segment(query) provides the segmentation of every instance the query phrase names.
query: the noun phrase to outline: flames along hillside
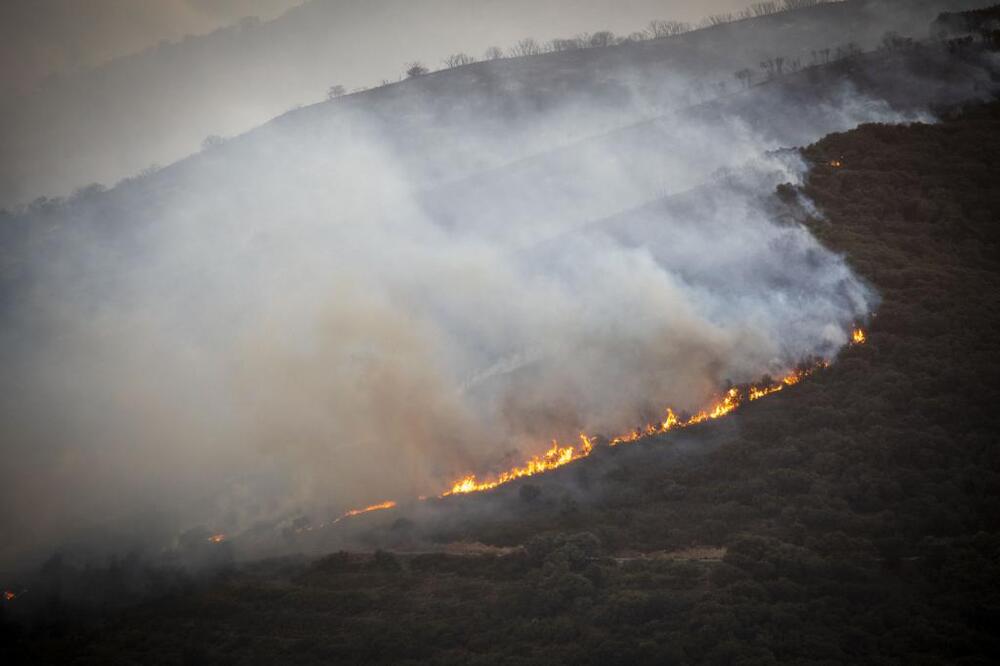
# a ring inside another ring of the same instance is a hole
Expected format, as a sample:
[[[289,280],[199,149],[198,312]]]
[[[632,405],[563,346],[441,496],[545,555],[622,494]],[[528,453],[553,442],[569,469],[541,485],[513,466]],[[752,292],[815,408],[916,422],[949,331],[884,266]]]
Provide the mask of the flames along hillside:
[[[699,424],[724,417],[748,402],[755,401],[799,383],[817,371],[830,365],[828,361],[821,359],[802,364],[778,380],[766,378],[760,382],[730,387],[712,406],[693,414],[677,413],[670,407],[666,407],[663,419],[610,438],[607,443],[611,447],[637,442],[646,438]],[[580,433],[578,444],[564,445],[555,440],[545,452],[531,457],[524,464],[483,479],[474,474],[469,474],[454,482],[440,497],[487,491],[519,479],[545,473],[587,457],[593,452],[598,440],[596,436]],[[330,524],[335,524],[345,519],[371,512],[395,508],[398,503],[388,500],[362,508],[348,510]],[[856,328],[851,331],[851,344],[864,344],[867,338],[864,329]]]

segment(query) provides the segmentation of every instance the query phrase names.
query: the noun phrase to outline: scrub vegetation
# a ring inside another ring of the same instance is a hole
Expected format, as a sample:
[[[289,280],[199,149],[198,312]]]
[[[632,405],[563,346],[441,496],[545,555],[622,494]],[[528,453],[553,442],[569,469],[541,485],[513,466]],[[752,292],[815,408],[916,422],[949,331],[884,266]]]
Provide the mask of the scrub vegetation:
[[[534,480],[507,494],[515,510],[508,521],[457,524],[439,537],[520,547],[459,553],[337,553],[316,560],[278,559],[233,569],[202,581],[188,580],[164,598],[79,625],[53,595],[49,609],[31,628],[4,624],[4,649],[39,663],[67,660],[83,663],[715,663],[993,663],[1000,649],[994,629],[1000,617],[1000,458],[996,450],[1000,315],[1000,191],[1000,103],[948,112],[939,125],[867,125],[825,138],[802,151],[813,167],[803,189],[823,214],[809,220],[810,229],[875,286],[883,298],[866,344],[845,350],[837,363],[797,386],[688,437],[725,440],[704,456],[670,457],[674,435],[590,459],[555,479]],[[570,483],[600,487],[599,500],[579,503],[562,487]],[[791,187],[779,187],[776,197],[795,202]],[[388,529],[402,533],[413,527],[398,519]]]

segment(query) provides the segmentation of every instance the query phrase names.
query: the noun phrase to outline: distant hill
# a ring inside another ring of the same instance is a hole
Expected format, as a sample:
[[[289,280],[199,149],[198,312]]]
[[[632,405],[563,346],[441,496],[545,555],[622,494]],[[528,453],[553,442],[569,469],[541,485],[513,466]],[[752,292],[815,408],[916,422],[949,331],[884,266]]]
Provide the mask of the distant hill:
[[[369,11],[371,3],[349,3],[315,0],[263,24],[251,21],[207,35],[161,46],[52,83],[33,96],[0,102],[0,206],[12,206],[42,196],[64,195],[91,182],[111,183],[155,164],[167,164],[193,152],[208,135],[233,135],[250,129],[296,104],[320,98],[354,59],[385,57],[365,50],[363,31],[378,31],[385,17]],[[734,72],[745,67],[756,71],[760,62],[778,56],[807,63],[826,49],[833,51],[852,42],[866,50],[876,45],[887,30],[915,37],[925,37],[931,20],[942,10],[956,7],[955,1],[852,0],[728,24],[646,43],[495,62],[490,70],[495,78],[514,81],[535,91],[594,85],[632,85],[630,77],[668,76],[679,85],[659,92],[693,91],[725,81],[735,88]],[[465,70],[446,73],[433,94],[460,95]],[[401,70],[401,61],[384,63],[388,77]],[[349,22],[359,34],[348,37],[341,33],[343,20]],[[392,16],[393,31],[407,22]],[[975,2],[960,2],[958,7],[975,6]],[[654,95],[653,104],[665,103]]]

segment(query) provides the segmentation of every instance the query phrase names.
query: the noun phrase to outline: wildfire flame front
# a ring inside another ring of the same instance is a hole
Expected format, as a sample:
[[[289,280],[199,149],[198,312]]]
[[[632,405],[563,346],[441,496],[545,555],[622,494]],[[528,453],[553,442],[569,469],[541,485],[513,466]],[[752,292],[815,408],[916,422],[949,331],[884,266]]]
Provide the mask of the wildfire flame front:
[[[339,517],[333,520],[331,524],[335,524],[346,518],[347,518],[374,511],[385,510],[394,508],[397,505],[395,501],[388,500],[383,502],[358,509],[353,509],[346,512]]]
[[[666,408],[664,418],[657,423],[648,424],[610,439],[609,446],[615,446],[633,442],[676,429],[688,427],[728,415],[746,402],[754,401],[799,383],[817,370],[830,366],[827,360],[817,360],[811,364],[792,371],[778,380],[766,380],[761,383],[729,388],[714,405],[693,415],[682,418],[670,407]],[[440,497],[486,491],[518,479],[547,472],[588,456],[594,449],[593,438],[581,432],[579,445],[561,445],[555,439],[548,450],[527,460],[524,464],[499,473],[495,477],[481,480],[474,474],[469,474],[455,481]],[[391,500],[371,506],[348,511],[334,521],[336,523],[346,518],[377,510],[393,508],[397,504]],[[851,333],[851,343],[857,345],[866,343],[867,336],[863,328],[855,327]]]

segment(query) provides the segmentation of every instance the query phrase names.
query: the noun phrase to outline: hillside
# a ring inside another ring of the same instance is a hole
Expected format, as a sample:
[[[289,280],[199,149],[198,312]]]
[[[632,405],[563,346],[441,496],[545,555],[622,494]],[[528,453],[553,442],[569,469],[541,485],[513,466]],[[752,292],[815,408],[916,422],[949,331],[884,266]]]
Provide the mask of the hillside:
[[[41,200],[22,210],[0,212],[9,251],[17,247],[33,259],[7,264],[6,285],[23,280],[32,265],[50,261],[61,245],[75,243],[71,229],[96,233],[113,246],[131,246],[159,226],[169,226],[180,202],[199,201],[199,218],[232,217],[234,207],[272,206],[268,199],[311,201],[321,191],[325,199],[351,201],[351,167],[334,159],[345,154],[370,162],[390,161],[394,176],[436,223],[472,234],[489,234],[519,226],[531,226],[536,240],[561,229],[577,227],[703,184],[715,171],[755,159],[762,151],[811,142],[818,136],[876,118],[924,118],[927,110],[987,95],[994,85],[992,62],[976,48],[955,55],[937,43],[913,48],[850,55],[756,84],[700,97],[682,89],[685,79],[663,78],[652,65],[645,71],[630,55],[618,64],[630,77],[612,76],[595,87],[579,53],[561,53],[464,67],[293,111],[233,139],[160,169],[132,176],[110,190],[88,187],[68,199]],[[615,49],[593,49],[584,55],[605,57]],[[573,73],[558,70],[560,62],[573,64]],[[41,227],[62,229],[58,234],[38,233]],[[636,45],[654,54],[657,43]],[[634,83],[643,75],[648,76],[646,87]]]
[[[1000,459],[995,450],[998,396],[1000,75],[995,7],[963,13],[964,3],[848,0],[736,20],[679,35],[475,62],[298,108],[165,166],[0,212],[0,535],[0,654],[6,663],[994,663],[1000,654]],[[290,87],[310,77],[295,64],[322,51],[335,1],[315,0],[275,20],[186,41],[160,73],[196,111],[156,108],[178,132],[240,91],[215,84],[234,47],[249,70],[286,71]],[[157,50],[81,76],[85,97],[49,98],[40,132],[55,119],[60,147],[97,175],[103,167],[69,136],[117,124],[106,145],[139,152],[155,123],[117,122],[111,106],[145,113],[122,66],[147,85],[163,54]],[[266,74],[251,93],[269,96]],[[108,108],[88,108],[90,91]]]
[[[297,105],[321,98],[334,83],[346,83],[349,88],[375,85],[384,78],[395,81],[405,61],[427,59],[432,68],[447,54],[436,53],[435,39],[415,36],[447,29],[427,20],[416,6],[394,14],[388,4],[312,0],[269,22],[246,21],[236,26],[122,58],[95,69],[54,80],[33,95],[0,101],[0,207],[12,207],[42,196],[63,196],[92,182],[110,184],[155,164],[165,165],[196,151],[208,135],[236,136]],[[645,87],[649,103],[659,107],[666,101],[726,82],[735,89],[734,72],[777,56],[808,63],[851,42],[865,51],[877,46],[887,30],[921,39],[927,36],[930,23],[940,11],[975,6],[975,1],[850,0],[698,30],[679,36],[626,45],[496,61],[475,68],[502,82],[534,92],[597,89],[604,85]],[[365,51],[364,62],[359,62],[365,34],[391,35],[416,49],[411,53]],[[462,68],[434,75],[453,102],[462,93],[463,81],[471,72]],[[382,71],[370,81],[347,81],[360,66]],[[484,15],[503,29],[505,15],[486,4]],[[474,34],[463,41],[478,56],[483,47]],[[363,104],[374,104],[371,93],[359,93]],[[541,41],[558,35],[534,35]]]
[[[380,662],[441,663],[994,663],[1000,650],[995,633],[1000,596],[1000,464],[995,445],[1000,379],[996,335],[1000,286],[997,180],[1000,176],[1000,103],[952,111],[938,124],[868,125],[826,137],[802,150],[811,167],[803,189],[823,213],[808,220],[809,228],[877,288],[882,298],[866,344],[844,351],[837,363],[790,390],[753,405],[718,424],[607,453],[547,477],[459,503],[433,538],[524,548],[481,554],[336,554],[309,563],[294,559],[261,562],[79,630],[54,610],[29,635],[5,624],[4,649],[43,663],[73,656],[75,663],[274,663]],[[367,524],[372,542],[406,541],[409,522],[373,515]],[[801,216],[792,188],[778,187],[772,204]],[[504,507],[485,522],[474,508],[479,499]],[[53,563],[49,580],[73,574]]]
[[[278,534],[304,514],[321,523],[353,507],[438,493],[464,474],[489,472],[538,452],[539,441],[621,431],[657,417],[665,404],[698,409],[727,384],[780,375],[814,354],[832,360],[851,327],[875,310],[878,297],[837,257],[796,227],[772,224],[793,215],[762,195],[784,180],[799,180],[805,166],[785,149],[864,122],[929,119],[929,110],[989,96],[996,84],[995,62],[983,45],[910,44],[841,57],[732,91],[663,108],[645,103],[663,87],[639,92],[617,79],[588,86],[586,69],[556,91],[540,84],[555,62],[574,62],[575,53],[502,61],[525,70],[511,81],[491,76],[493,63],[481,63],[299,110],[161,170],[1,216],[0,307],[6,403],[0,408],[19,473],[0,489],[0,523],[17,538],[0,543],[0,567],[28,566],[64,547],[96,562],[132,549],[171,552],[179,534],[204,529],[247,536],[228,543],[240,559],[289,550]],[[48,489],[66,498],[65,507],[30,500]],[[324,538],[304,549],[316,553],[350,544]],[[52,404],[74,405],[51,419]]]

